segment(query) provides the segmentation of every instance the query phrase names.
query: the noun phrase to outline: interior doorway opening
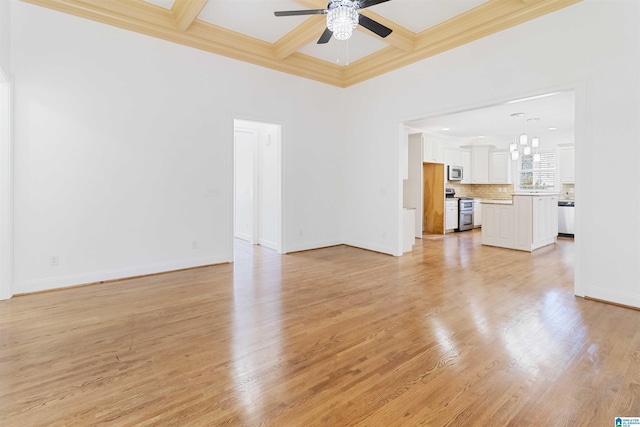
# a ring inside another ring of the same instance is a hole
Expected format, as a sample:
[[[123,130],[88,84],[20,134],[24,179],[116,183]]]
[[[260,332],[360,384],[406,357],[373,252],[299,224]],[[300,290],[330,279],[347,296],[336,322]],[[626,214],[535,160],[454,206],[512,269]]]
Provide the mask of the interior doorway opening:
[[[239,239],[244,240],[254,245],[259,245],[282,253],[282,235],[281,132],[281,125],[277,124],[238,119],[234,119],[234,209],[233,234],[234,240]]]
[[[565,238],[573,239],[573,222],[581,206],[575,206],[576,192],[576,151],[580,150],[580,136],[583,131],[582,119],[583,91],[580,86],[563,88],[484,106],[402,122],[405,135],[403,141],[415,140],[422,150],[408,155],[406,160],[410,168],[413,163],[424,165],[420,175],[412,186],[407,186],[407,176],[403,182],[403,208],[410,206],[422,210],[418,212],[422,219],[424,237],[482,227],[483,219],[489,225],[492,218],[486,218],[482,211],[483,204],[509,204],[513,194],[535,194],[542,193],[557,194],[560,201],[569,205],[572,211],[570,233],[558,231]],[[474,207],[470,222],[474,226],[464,230],[459,225],[462,199]],[[500,221],[506,239],[513,244],[515,231],[507,231],[506,222]],[[422,186],[422,205],[412,195]],[[574,276],[574,294],[583,295]],[[560,223],[560,218],[548,217],[548,223],[553,229],[556,218]]]

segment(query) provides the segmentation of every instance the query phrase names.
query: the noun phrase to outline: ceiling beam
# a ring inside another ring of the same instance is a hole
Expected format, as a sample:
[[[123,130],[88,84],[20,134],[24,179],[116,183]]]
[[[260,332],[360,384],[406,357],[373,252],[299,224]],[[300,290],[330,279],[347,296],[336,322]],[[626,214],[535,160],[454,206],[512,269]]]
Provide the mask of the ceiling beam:
[[[312,15],[301,24],[278,40],[274,45],[275,58],[280,59],[284,59],[313,41],[318,39],[326,27],[325,15]]]
[[[171,10],[176,21],[177,26],[180,31],[186,31],[202,10],[209,0],[175,0]]]

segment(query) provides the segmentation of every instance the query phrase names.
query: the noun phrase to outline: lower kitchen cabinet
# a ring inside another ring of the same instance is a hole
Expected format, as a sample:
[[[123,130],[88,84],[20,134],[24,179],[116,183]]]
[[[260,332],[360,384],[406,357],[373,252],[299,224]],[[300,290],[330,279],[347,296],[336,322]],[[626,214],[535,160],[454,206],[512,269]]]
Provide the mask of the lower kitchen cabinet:
[[[556,242],[558,232],[557,215],[557,195],[513,195],[513,204],[496,204],[484,203],[482,207],[483,222],[482,227],[482,244],[526,251],[531,251]]]
[[[482,230],[482,244],[485,245],[509,248],[513,248],[513,242],[514,238],[513,233],[513,206],[501,204],[484,204],[482,208],[483,221]]]
[[[458,228],[458,223],[459,219],[458,214],[458,204],[457,200],[455,201],[445,201],[445,230],[453,230]]]
[[[481,199],[477,198],[475,199],[474,200],[474,228],[480,227],[482,224],[482,208]]]

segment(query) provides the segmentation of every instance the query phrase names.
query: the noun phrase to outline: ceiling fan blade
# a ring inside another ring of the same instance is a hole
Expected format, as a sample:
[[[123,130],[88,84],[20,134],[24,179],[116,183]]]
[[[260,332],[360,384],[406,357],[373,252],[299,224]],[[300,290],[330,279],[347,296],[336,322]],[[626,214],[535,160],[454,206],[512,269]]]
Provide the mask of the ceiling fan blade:
[[[383,38],[388,36],[392,31],[391,29],[359,13],[359,24],[381,37]]]
[[[306,10],[284,11],[278,11],[274,12],[275,16],[290,16],[305,15],[326,14],[327,11],[323,9],[317,9],[315,10]]]
[[[329,42],[333,34],[333,32],[327,28],[325,30],[317,42],[317,44],[324,44]]]
[[[361,1],[359,9],[362,9],[367,8],[371,6],[389,1],[390,0],[365,0]]]

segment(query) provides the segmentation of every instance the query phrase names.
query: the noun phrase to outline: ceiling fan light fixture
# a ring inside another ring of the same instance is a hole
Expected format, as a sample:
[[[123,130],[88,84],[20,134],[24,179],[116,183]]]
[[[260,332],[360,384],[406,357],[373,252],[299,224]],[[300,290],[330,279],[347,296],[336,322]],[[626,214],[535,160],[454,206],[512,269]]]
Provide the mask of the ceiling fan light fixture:
[[[358,23],[358,14],[357,9],[359,5],[356,1],[344,0],[337,0],[330,3],[327,15],[327,28],[332,32],[334,37],[338,40],[346,40],[350,38],[354,29]]]

